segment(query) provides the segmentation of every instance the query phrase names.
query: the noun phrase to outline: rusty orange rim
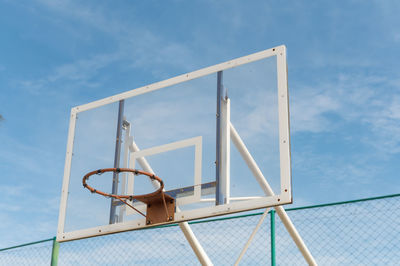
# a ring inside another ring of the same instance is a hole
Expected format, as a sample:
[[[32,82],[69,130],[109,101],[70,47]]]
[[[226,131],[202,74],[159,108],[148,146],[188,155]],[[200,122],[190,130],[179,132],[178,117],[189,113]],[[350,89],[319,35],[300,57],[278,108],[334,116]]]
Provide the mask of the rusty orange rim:
[[[151,197],[156,195],[162,193],[164,188],[164,184],[162,180],[157,176],[153,174],[139,170],[135,169],[125,168],[106,168],[104,169],[100,169],[92,171],[88,173],[83,177],[82,181],[84,188],[88,189],[91,193],[96,193],[105,197],[114,198],[122,202],[130,207],[136,211],[143,216],[147,216],[138,210],[133,206],[126,201],[129,200],[131,201],[135,199],[140,200],[146,197]],[[96,174],[100,175],[106,172],[113,172],[117,173],[124,172],[130,172],[136,175],[141,175],[148,176],[151,180],[155,180],[159,182],[160,186],[157,190],[151,193],[138,195],[120,195],[108,193],[98,190],[94,188],[87,184],[87,182],[91,176]],[[165,201],[164,196],[163,199]]]

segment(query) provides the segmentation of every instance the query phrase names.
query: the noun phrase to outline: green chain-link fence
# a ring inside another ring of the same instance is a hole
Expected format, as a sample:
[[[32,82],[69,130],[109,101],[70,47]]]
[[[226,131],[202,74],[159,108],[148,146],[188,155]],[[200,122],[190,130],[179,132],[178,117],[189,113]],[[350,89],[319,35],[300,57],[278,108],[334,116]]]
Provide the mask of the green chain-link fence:
[[[400,194],[381,197],[299,208],[287,209],[288,214],[312,254],[319,265],[400,265]],[[199,265],[196,257],[178,226],[173,226],[128,232],[76,241],[61,243],[58,251],[58,243],[51,239],[0,250],[0,265],[56,265],[58,260],[58,265]],[[261,213],[189,223],[191,228],[214,265],[233,265],[261,217]],[[264,221],[240,263],[242,265],[306,265],[305,261],[276,214],[272,211]]]
[[[8,248],[0,249],[0,265],[50,265],[52,257],[52,251],[53,243],[54,239],[48,239],[44,240],[30,243]]]

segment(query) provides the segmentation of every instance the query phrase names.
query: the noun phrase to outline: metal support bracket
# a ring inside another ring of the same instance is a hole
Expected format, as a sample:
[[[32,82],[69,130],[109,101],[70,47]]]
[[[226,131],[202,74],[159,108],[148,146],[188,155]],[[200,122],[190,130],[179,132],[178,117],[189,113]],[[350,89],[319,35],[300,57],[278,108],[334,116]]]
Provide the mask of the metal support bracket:
[[[168,195],[163,192],[160,193],[151,197],[144,197],[141,199],[137,199],[139,200],[147,205],[146,214],[146,223],[147,225],[160,223],[174,220],[175,208],[175,199]]]

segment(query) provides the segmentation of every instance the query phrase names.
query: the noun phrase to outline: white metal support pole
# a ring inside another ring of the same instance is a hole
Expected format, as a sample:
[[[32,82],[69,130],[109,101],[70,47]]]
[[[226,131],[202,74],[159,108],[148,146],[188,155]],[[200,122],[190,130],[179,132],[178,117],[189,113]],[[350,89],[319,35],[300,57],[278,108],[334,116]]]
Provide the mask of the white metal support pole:
[[[144,157],[140,157],[136,159],[145,172],[148,172],[154,174],[154,172],[153,170],[147,161]],[[132,137],[131,138],[130,136],[132,145],[130,147],[133,152],[137,152],[140,151],[139,147],[137,146]],[[158,181],[153,180],[151,181],[154,188],[157,189],[161,186],[160,185]]]
[[[226,88],[223,85],[223,72],[219,71],[217,74],[217,102],[216,125],[216,180],[217,184],[216,193],[216,203],[217,205],[229,203],[230,189],[230,127],[229,129],[230,121],[230,101],[228,97]]]
[[[185,237],[189,243],[196,255],[198,259],[202,265],[213,265],[213,264],[201,245],[194,234],[189,225],[188,222],[181,222],[183,223],[179,223],[179,226],[182,231],[183,232]],[[180,207],[176,207],[178,212]]]
[[[235,129],[232,124],[230,124],[231,138],[234,144],[240,153],[242,157],[264,191],[267,196],[271,196],[275,194],[272,189],[268,183],[249,152]],[[318,265],[297,231],[286,212],[282,206],[276,206],[275,209],[282,222],[289,233],[305,259],[309,265]]]
[[[267,215],[269,211],[269,208],[267,208],[260,219],[247,242],[239,256],[234,265],[237,266],[241,260],[251,243],[254,238],[254,237],[259,229],[261,227],[262,223]]]
[[[123,123],[123,128],[125,129],[124,140],[124,149],[123,164],[122,168],[128,168],[129,154],[129,148],[131,145],[132,140],[130,137],[131,125],[124,118]],[[126,194],[127,190],[127,173],[123,171],[121,181],[121,194]],[[126,205],[124,204],[125,205],[120,205],[119,209],[118,222],[123,222],[125,214],[126,209]]]
[[[223,197],[223,203],[228,204],[230,200],[230,100],[228,97],[224,97],[221,101],[221,105],[220,130],[221,128],[220,150],[221,154],[220,155],[220,192]]]
[[[185,237],[189,243],[201,264],[204,265],[213,265],[210,259],[204,250],[191,229],[188,223],[189,222],[180,222],[179,226]],[[141,158],[137,158],[137,160],[140,165],[143,169],[145,171],[154,174],[153,170],[147,161],[144,157],[139,157]],[[140,151],[139,147],[136,144],[132,139],[132,145],[130,146],[133,152],[134,151]],[[159,183],[155,182],[152,186],[158,186],[154,188],[159,188]],[[179,211],[179,207],[177,205],[175,210]]]
[[[119,103],[118,117],[117,124],[117,131],[116,138],[115,151],[114,164],[114,168],[119,168],[120,162],[121,143],[122,129],[123,120],[124,106],[125,100],[120,100]],[[118,218],[116,214],[117,206],[114,204],[115,200],[111,198],[110,203],[110,211],[109,224],[113,224],[117,222]],[[113,172],[112,193],[113,195],[118,194],[119,175],[117,172]]]

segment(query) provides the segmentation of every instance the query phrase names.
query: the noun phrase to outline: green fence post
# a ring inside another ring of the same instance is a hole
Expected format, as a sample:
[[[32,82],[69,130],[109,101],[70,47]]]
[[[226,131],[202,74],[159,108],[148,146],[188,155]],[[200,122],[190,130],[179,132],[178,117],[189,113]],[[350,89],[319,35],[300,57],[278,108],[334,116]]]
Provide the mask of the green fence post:
[[[58,264],[59,247],[59,243],[56,241],[56,237],[54,237],[53,240],[52,253],[51,262],[51,266],[57,266]]]
[[[271,265],[274,266],[276,265],[276,261],[275,244],[275,210],[272,209],[270,212],[270,234],[271,238],[270,242],[271,248]]]

